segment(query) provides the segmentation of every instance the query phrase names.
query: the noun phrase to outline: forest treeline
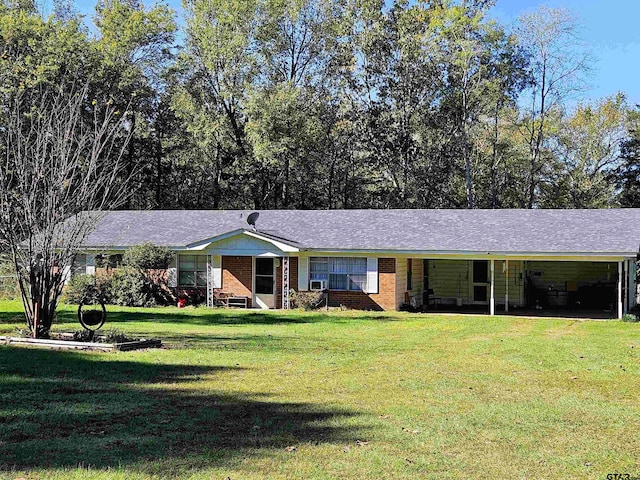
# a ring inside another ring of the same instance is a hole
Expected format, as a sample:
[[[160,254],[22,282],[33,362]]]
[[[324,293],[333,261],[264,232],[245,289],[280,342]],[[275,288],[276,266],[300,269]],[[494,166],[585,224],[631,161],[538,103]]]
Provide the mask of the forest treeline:
[[[572,12],[544,7],[521,17],[514,25],[502,25],[489,18],[490,0],[383,1],[379,0],[184,0],[184,19],[162,3],[147,8],[138,0],[98,0],[91,23],[74,12],[73,2],[59,0],[46,15],[30,0],[0,0],[0,73],[5,107],[17,96],[59,87],[81,90],[86,117],[98,106],[109,105],[125,121],[119,134],[134,194],[125,207],[134,209],[213,208],[599,208],[615,206],[640,206],[638,170],[640,163],[639,107],[628,104],[624,92],[597,100],[585,100],[593,60],[580,41],[580,26]]]

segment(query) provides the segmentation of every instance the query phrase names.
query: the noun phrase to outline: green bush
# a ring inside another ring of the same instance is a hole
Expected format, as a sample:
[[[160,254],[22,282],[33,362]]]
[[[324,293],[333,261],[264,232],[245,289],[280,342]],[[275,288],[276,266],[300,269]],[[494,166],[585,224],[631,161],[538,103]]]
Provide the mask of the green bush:
[[[94,260],[96,268],[108,269],[112,269],[117,268],[122,265],[122,254],[97,254]]]
[[[63,293],[62,299],[64,303],[71,304],[79,304],[89,298],[94,297],[99,288],[96,283],[96,278],[94,275],[84,274],[76,274],[78,275],[73,275],[65,287]]]
[[[307,291],[297,292],[294,290],[290,290],[290,302],[292,308],[302,308],[305,310],[314,310],[324,306],[324,294],[320,291]]]
[[[137,307],[151,307],[157,305],[156,296],[156,291],[161,288],[152,282],[140,271],[134,268],[128,267],[121,267],[113,272],[108,286],[105,290],[105,296],[108,302],[117,305]]]
[[[624,322],[636,322],[640,321],[639,317],[633,314],[629,313],[623,315],[622,320]]]
[[[160,247],[147,242],[143,244],[134,246],[127,250],[123,257],[123,264],[130,267],[142,270],[161,269],[167,269],[173,257],[173,253],[166,247]]]
[[[18,283],[15,274],[14,268],[10,261],[0,255],[0,299],[5,300],[20,299],[20,293]]]

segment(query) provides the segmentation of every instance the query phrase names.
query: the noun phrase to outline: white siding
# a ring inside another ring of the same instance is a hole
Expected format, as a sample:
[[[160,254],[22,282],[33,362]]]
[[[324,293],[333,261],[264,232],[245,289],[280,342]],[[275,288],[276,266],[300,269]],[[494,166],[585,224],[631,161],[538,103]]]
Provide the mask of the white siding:
[[[407,262],[407,258],[396,258],[396,309],[399,309],[401,305],[405,302],[406,282]]]
[[[220,240],[211,244],[206,250],[212,254],[224,256],[270,256],[279,257],[283,255],[282,251],[272,244],[263,240],[245,235],[238,235],[233,237]]]
[[[222,288],[222,257],[219,255],[211,255],[211,276],[212,288]]]
[[[434,292],[435,296],[445,299],[445,303],[454,303],[456,298],[461,297],[464,303],[470,303],[470,297],[471,261],[465,260],[428,260],[429,269],[428,274],[429,286]]]
[[[298,257],[298,291],[307,291],[309,288],[309,257]]]
[[[416,307],[420,307],[423,303],[423,293],[424,289],[423,272],[423,260],[414,258],[412,261],[412,288],[409,293],[411,298],[412,305]]]
[[[524,294],[524,290],[523,261],[508,261],[509,301],[510,306],[523,306],[525,301]],[[508,274],[503,271],[505,265],[503,260],[495,260],[495,300],[497,305],[504,305],[505,301],[506,283],[505,278]]]
[[[472,260],[428,260],[429,269],[428,274],[429,286],[437,297],[441,297],[444,303],[450,304],[454,303],[456,298],[461,298],[464,305],[473,303]],[[524,300],[523,288],[523,261],[509,261],[508,272],[503,272],[504,260],[495,260],[494,285],[495,305],[505,306],[506,278],[508,274],[509,288],[509,305],[522,305]]]

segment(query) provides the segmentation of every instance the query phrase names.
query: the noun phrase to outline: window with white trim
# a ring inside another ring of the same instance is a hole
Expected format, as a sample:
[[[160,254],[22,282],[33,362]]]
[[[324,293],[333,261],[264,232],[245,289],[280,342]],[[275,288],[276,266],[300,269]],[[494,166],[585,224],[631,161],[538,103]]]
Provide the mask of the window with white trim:
[[[207,255],[178,255],[178,285],[182,287],[207,287]]]
[[[367,259],[355,257],[310,257],[310,280],[326,280],[329,290],[358,291],[366,291],[367,287]]]

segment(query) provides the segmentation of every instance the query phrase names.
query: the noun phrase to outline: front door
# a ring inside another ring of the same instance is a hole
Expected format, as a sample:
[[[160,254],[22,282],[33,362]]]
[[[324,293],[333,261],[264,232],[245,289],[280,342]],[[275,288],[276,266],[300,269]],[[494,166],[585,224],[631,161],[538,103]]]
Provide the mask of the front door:
[[[255,304],[261,308],[266,309],[275,308],[275,271],[274,258],[260,257],[256,257],[254,270],[255,274],[254,278],[255,292]]]
[[[489,274],[489,261],[485,260],[475,260],[472,262],[473,266],[472,296],[474,304],[488,304]]]

